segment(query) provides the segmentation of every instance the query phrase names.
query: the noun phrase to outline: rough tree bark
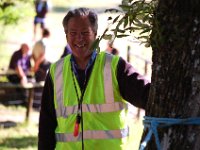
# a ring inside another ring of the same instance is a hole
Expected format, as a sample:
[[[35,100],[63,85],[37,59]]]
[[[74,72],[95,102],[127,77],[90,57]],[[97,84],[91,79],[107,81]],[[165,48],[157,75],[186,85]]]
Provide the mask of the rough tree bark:
[[[146,111],[146,116],[173,118],[177,118],[200,117],[200,14],[198,9],[200,8],[200,0],[159,0],[158,6],[155,11],[154,26],[151,36],[151,43],[153,50],[153,55],[152,59],[153,63],[152,68],[152,84],[150,92],[150,96]],[[162,128],[158,130],[159,138],[161,142],[161,150],[200,150],[200,125],[177,125],[166,128]],[[145,149],[152,150],[156,150],[156,146],[154,138],[153,136]],[[148,132],[144,132],[144,135]]]

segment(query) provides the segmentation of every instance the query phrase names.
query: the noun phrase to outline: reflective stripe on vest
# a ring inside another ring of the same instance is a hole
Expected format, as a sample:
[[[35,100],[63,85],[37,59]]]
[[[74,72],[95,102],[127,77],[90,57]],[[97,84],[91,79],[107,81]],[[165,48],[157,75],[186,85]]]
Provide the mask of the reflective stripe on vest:
[[[111,65],[112,56],[108,54],[106,56],[106,60],[104,70],[104,86],[105,92],[104,90],[105,95],[105,99],[106,103],[113,103],[114,101],[113,87],[112,80]]]
[[[120,130],[110,130],[106,131],[102,130],[98,130],[92,131],[93,130],[84,131],[83,136],[84,139],[105,139],[122,138],[127,137],[129,133],[129,129],[127,126],[127,128]],[[79,136],[75,137],[74,136],[72,132],[72,134],[60,133],[56,133],[56,137],[57,141],[62,142],[66,142],[81,141],[81,135],[82,135],[80,132]]]
[[[64,113],[63,109],[64,111],[63,102],[62,104],[63,100],[63,76],[62,72],[63,70],[63,66],[64,58],[61,59],[61,60],[56,63],[55,79],[56,81],[55,80],[56,84],[56,98],[58,103],[56,104],[58,104],[58,108],[56,110],[56,114],[58,118],[58,114],[60,116],[64,116],[63,112]]]
[[[82,104],[82,112],[92,112],[94,113],[99,112],[97,113],[106,112],[113,112],[117,110],[121,110],[125,108],[128,108],[128,105],[123,103],[124,102],[114,102],[116,103],[104,104]],[[62,114],[61,111],[57,111],[57,117],[61,117],[65,118],[72,114],[76,114],[78,109],[78,105],[74,105],[76,106],[69,106],[62,108],[62,112],[63,110]]]

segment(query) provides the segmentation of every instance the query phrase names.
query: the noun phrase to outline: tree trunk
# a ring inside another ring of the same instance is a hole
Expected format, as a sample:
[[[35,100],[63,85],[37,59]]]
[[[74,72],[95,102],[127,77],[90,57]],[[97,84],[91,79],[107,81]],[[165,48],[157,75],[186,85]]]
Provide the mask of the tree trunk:
[[[153,63],[152,68],[152,82],[149,99],[146,111],[146,116],[162,118],[181,118],[200,117],[200,42],[200,14],[198,10],[200,7],[200,0],[159,0],[158,6],[155,11],[154,20],[154,27],[151,36],[151,43],[153,51],[153,55],[152,59]],[[162,150],[200,150],[200,125],[176,125],[164,128],[159,128],[158,131],[161,147]],[[156,150],[156,145],[153,135],[148,144],[146,149],[151,150]],[[144,132],[143,139],[146,134],[148,132]]]

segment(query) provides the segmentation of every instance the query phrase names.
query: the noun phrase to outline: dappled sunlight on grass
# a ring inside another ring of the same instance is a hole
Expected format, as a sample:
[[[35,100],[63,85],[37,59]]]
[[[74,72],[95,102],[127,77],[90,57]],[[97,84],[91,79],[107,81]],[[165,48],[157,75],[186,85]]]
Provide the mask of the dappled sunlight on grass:
[[[36,150],[37,148],[37,142],[38,126],[35,124],[31,124],[31,123],[29,124],[17,124],[17,126],[16,127],[6,128],[0,128],[0,149],[3,150],[14,150],[18,149],[23,150]]]
[[[35,119],[31,118],[29,123],[25,123],[24,120],[25,112],[25,108],[21,106],[5,106],[1,104],[0,105],[0,150],[18,150],[16,149],[25,150],[36,150],[37,148],[37,143],[38,127],[38,123],[33,120]],[[31,117],[36,117],[33,115],[31,115]],[[37,112],[32,112],[35,113]]]
[[[15,149],[21,149],[19,150],[25,149],[23,150],[27,149],[25,150],[30,149],[36,149],[37,145],[37,137],[35,136],[31,136],[27,137],[13,137],[5,138],[0,145],[1,150],[6,149],[10,149],[8,150]]]
[[[5,128],[2,127],[4,126],[0,126],[0,150],[19,150],[17,149],[24,150],[36,150],[37,148],[37,143],[38,127],[38,123],[31,120],[30,118],[30,122],[27,124],[28,123],[23,123],[13,122],[13,126]],[[142,133],[143,129],[142,121],[141,117],[138,121],[135,117],[131,121],[134,127],[132,131],[131,129],[131,133],[133,136],[134,137],[132,142],[131,145],[134,145],[134,150],[137,150],[139,146]],[[8,110],[10,112],[14,112],[19,115],[24,115],[24,108],[22,107],[16,107],[12,106],[12,107],[9,106],[7,107],[0,105],[0,109],[5,112]],[[4,113],[5,116],[3,117],[6,117],[6,113]],[[1,116],[2,116],[1,112],[0,115]]]
[[[133,140],[131,144],[132,146],[133,144],[134,148],[133,150],[135,150],[139,149],[140,141],[143,131],[143,129],[142,120],[140,119],[135,121],[133,126],[134,126],[133,130],[131,132],[132,137],[133,135]]]
[[[28,125],[22,124],[18,124],[18,126],[7,129],[0,128],[0,149],[3,150],[14,150],[18,149],[23,150],[36,150],[37,148],[37,132],[38,134],[37,127],[38,129],[37,125],[30,124]],[[131,144],[135,145],[134,146],[134,150],[137,150],[139,146],[140,140],[142,133],[143,128],[141,120],[134,122],[134,130],[130,132],[134,135],[134,138]]]

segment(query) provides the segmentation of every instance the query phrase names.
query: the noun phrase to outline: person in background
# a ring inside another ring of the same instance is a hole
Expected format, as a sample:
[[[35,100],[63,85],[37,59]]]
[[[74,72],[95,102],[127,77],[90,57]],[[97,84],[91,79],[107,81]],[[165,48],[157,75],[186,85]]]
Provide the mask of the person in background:
[[[8,80],[13,83],[19,83],[24,84],[28,82],[29,75],[27,74],[29,73],[31,68],[30,57],[31,57],[29,53],[30,48],[29,47],[26,43],[22,43],[20,49],[16,51],[15,51],[11,57],[11,59],[9,65],[9,69],[13,70],[17,73],[16,74],[10,75],[8,75]]]
[[[42,31],[45,27],[46,16],[49,10],[49,6],[50,8],[48,1],[49,0],[35,0],[34,3],[35,7],[35,11],[34,24],[34,35],[33,40],[35,41],[37,29],[37,25],[40,24],[40,27]]]
[[[108,41],[106,52],[110,53],[114,55],[118,55],[119,53],[119,51],[115,48],[113,46],[113,41]]]
[[[136,72],[134,68],[121,57],[103,52],[97,52],[92,46],[97,37],[98,21],[97,14],[93,11],[87,8],[77,8],[68,12],[63,20],[63,25],[66,36],[67,42],[72,50],[72,53],[52,64],[46,78],[42,98],[39,123],[38,146],[38,150],[51,150],[58,149],[62,150],[66,149],[75,150],[93,150],[91,149],[100,150],[132,150],[134,137],[130,131],[133,130],[134,119],[129,115],[131,104],[144,109],[146,105],[148,98],[150,83],[144,79]]]
[[[46,53],[48,46],[48,42],[49,42],[48,40],[50,36],[50,31],[46,28],[45,28],[42,33],[42,38],[34,44],[32,52],[32,56],[34,63],[33,70],[35,74],[36,83],[37,82],[46,80],[45,79],[46,75],[48,68],[49,70],[50,62],[46,59],[45,54]]]
[[[62,53],[61,58],[66,57],[64,56],[68,56],[67,55],[72,53],[70,46],[67,44],[64,48],[63,55]]]

